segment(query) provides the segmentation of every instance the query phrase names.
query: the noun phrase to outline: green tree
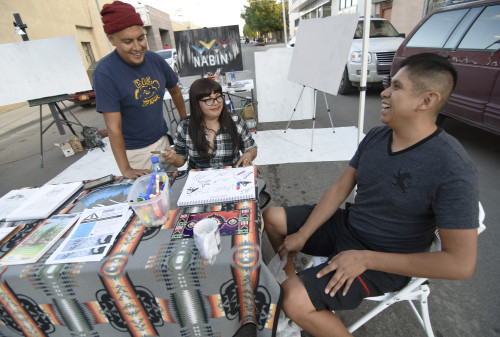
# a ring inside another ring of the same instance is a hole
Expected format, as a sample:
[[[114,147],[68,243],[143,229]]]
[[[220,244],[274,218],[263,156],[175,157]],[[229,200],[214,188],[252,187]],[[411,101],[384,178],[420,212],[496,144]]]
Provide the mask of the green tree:
[[[283,31],[283,21],[281,0],[280,1],[270,0],[262,0],[258,1],[254,0],[248,0],[248,6],[244,6],[244,10],[241,14],[241,16],[250,30],[258,32],[263,35],[266,35],[272,32]],[[288,14],[287,5],[284,11]]]
[[[257,32],[253,30],[246,24],[245,24],[243,28],[243,32],[244,36],[248,37],[252,39],[255,39],[257,36]]]

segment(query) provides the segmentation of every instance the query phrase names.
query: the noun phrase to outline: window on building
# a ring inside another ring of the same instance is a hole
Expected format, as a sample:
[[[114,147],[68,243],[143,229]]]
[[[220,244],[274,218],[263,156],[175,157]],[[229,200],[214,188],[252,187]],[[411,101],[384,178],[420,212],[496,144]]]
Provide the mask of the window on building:
[[[331,3],[329,3],[323,6],[323,17],[327,17],[332,15],[331,12],[332,14],[331,7]]]
[[[82,48],[84,51],[85,56],[88,64],[91,65],[95,63],[96,63],[95,59],[91,46],[90,42],[82,42]]]

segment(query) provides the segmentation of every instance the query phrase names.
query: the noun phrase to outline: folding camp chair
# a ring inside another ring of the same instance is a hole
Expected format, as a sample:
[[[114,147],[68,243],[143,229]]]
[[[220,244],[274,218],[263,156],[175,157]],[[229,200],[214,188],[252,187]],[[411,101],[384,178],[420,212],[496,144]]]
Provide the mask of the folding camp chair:
[[[380,296],[364,298],[365,300],[378,301],[380,303],[350,326],[347,329],[352,333],[381,312],[389,307],[394,303],[406,300],[411,307],[418,320],[426,332],[428,337],[434,337],[429,316],[428,305],[427,299],[430,293],[427,278],[418,278],[414,277],[403,289],[393,292],[389,292]],[[479,223],[478,234],[486,229],[484,224],[485,212],[480,202],[479,205]],[[436,251],[441,250],[441,243],[436,231],[436,237],[431,247],[431,251]],[[324,262],[328,258],[313,256],[310,265],[316,266]],[[414,304],[413,301],[418,301],[420,304],[420,312]]]

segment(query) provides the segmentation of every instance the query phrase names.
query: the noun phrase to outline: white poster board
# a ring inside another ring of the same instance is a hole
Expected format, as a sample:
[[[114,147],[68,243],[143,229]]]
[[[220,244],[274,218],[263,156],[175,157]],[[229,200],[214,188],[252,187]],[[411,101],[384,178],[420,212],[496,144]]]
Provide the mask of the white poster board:
[[[338,90],[350,49],[358,21],[359,14],[355,14],[337,15],[324,18],[319,18],[300,21],[291,63],[288,75],[288,80],[309,87],[334,95],[337,95]]]
[[[291,48],[273,48],[263,52],[254,52],[256,82],[258,106],[258,118],[259,122],[266,122],[289,121],[293,114],[293,120],[312,119],[314,106],[313,94],[314,90],[306,87],[299,101],[299,97],[303,87],[295,82],[291,82],[286,78],[290,67],[293,51]],[[295,113],[292,112],[297,105]]]
[[[0,81],[0,106],[23,102],[31,100],[73,93],[92,89],[90,82],[74,37],[62,37],[6,44],[0,44],[0,53],[4,62],[0,62],[0,74],[2,74],[2,81]]]

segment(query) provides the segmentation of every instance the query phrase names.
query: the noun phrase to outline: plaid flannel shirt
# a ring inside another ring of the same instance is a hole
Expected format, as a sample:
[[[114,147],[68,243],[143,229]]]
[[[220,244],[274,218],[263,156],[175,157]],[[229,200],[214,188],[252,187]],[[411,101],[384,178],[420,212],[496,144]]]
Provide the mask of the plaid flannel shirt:
[[[241,138],[239,146],[239,151],[233,155],[232,146],[232,142],[229,134],[221,132],[221,128],[217,131],[214,142],[214,151],[211,157],[207,159],[206,157],[200,155],[195,148],[188,131],[189,122],[189,118],[182,120],[178,125],[174,142],[175,146],[175,151],[188,162],[188,169],[216,168],[221,168],[225,166],[235,166],[240,157],[240,152],[244,153],[253,148],[257,148],[257,144],[252,137],[243,119],[238,115],[232,115],[232,118],[236,125],[237,131]],[[207,143],[209,140],[209,134],[204,130]]]

